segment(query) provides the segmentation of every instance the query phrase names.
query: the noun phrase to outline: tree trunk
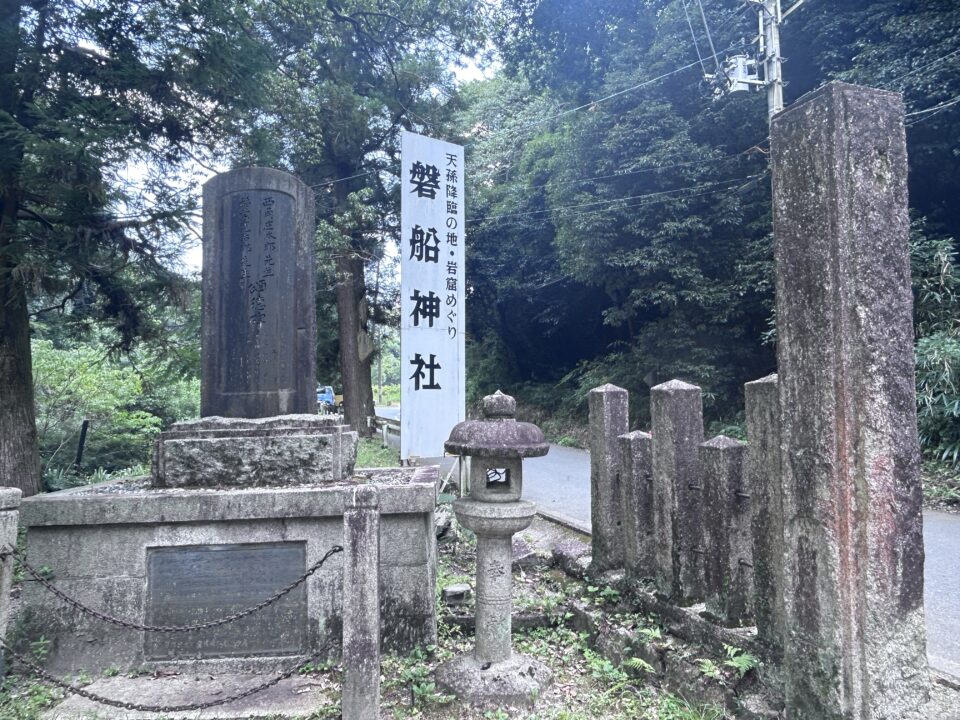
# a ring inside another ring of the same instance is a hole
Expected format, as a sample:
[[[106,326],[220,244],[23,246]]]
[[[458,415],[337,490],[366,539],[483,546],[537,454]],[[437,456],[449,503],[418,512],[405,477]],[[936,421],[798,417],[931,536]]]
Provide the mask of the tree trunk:
[[[336,303],[339,323],[341,380],[343,385],[344,407],[344,420],[364,437],[370,437],[374,432],[366,420],[374,414],[372,376],[373,340],[367,329],[368,315],[364,269],[364,261],[356,256],[340,255],[337,259]]]
[[[10,254],[15,235],[19,208],[19,178],[23,155],[23,142],[7,141],[0,152],[0,186],[4,187],[0,201],[0,486],[20,488],[26,497],[39,492],[40,475],[34,405],[29,317],[25,289],[21,281],[15,277],[16,261]],[[21,3],[13,0],[1,0],[0,5],[0,111],[18,118],[17,108],[25,99],[19,95],[13,78],[19,49]],[[37,43],[42,45],[44,21],[37,30]]]
[[[29,319],[24,288],[12,275],[12,269],[7,262],[0,262],[0,485],[20,488],[25,497],[39,492],[40,475],[34,405]],[[10,198],[3,198],[6,205]],[[4,248],[0,245],[0,256]]]

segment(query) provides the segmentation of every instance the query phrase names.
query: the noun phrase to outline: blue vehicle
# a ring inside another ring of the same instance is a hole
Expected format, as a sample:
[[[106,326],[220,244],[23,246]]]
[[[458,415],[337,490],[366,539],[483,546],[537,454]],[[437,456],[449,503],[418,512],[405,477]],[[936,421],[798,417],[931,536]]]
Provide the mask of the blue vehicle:
[[[317,386],[317,401],[318,411],[322,413],[328,413],[335,412],[336,408],[336,399],[332,386]]]

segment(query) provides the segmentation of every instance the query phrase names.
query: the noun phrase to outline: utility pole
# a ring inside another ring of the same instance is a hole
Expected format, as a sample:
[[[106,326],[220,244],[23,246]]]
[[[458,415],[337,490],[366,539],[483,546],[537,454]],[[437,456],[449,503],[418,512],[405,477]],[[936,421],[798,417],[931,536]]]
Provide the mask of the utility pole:
[[[756,6],[758,11],[758,36],[752,41],[758,44],[758,54],[753,58],[743,54],[726,58],[723,69],[724,81],[719,87],[719,94],[748,90],[752,87],[762,87],[766,89],[768,102],[768,117],[772,116],[784,109],[783,89],[784,85],[782,69],[783,60],[780,47],[780,26],[784,19],[800,7],[806,0],[798,0],[784,12],[781,7],[781,0],[744,0],[750,4]],[[763,68],[763,78],[759,77],[758,66]]]
[[[760,33],[759,31],[760,55],[764,70],[764,81],[766,86],[768,103],[768,113],[770,117],[784,108],[783,93],[782,58],[780,52],[780,37],[779,26],[782,21],[780,0],[762,0],[759,16]]]

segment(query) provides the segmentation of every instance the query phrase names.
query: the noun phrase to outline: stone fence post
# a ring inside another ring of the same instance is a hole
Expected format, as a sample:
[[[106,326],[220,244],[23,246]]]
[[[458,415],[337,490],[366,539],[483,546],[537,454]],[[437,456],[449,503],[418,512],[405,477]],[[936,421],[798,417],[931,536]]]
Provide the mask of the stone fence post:
[[[0,488],[0,547],[13,551],[17,544],[21,490],[14,488]],[[0,639],[6,641],[6,631],[11,611],[11,590],[15,567],[15,560],[12,554],[7,554],[0,562]],[[0,679],[5,675],[4,658],[4,653],[0,651]]]
[[[704,512],[705,586],[707,609],[728,626],[741,626],[752,616],[753,590],[752,533],[750,511],[750,495],[744,487],[743,464],[746,446],[737,440],[724,436],[718,436],[700,445],[700,455],[705,507],[710,510]]]
[[[342,720],[377,720],[379,716],[380,692],[380,622],[379,559],[380,527],[378,488],[370,485],[360,485],[354,489],[344,513],[344,538],[345,556],[343,590],[343,645]]]
[[[682,604],[695,603],[703,599],[703,570],[702,489],[699,466],[698,449],[703,440],[702,395],[699,387],[677,380],[672,380],[651,388],[652,447],[653,453],[653,513],[655,556],[655,578],[658,589]]]
[[[847,718],[886,720],[920,717],[929,695],[923,598],[923,551],[919,444],[917,435],[907,188],[907,159],[902,98],[896,93],[833,82],[803,98],[772,119],[771,132],[779,380],[785,540],[785,607],[788,631],[784,650],[787,716],[795,720]]]
[[[758,638],[774,661],[781,660],[785,627],[783,591],[783,571],[784,536],[780,447],[780,415],[777,374],[744,384],[748,443],[745,468],[745,485],[751,497],[753,538],[754,590],[754,609]]]
[[[624,550],[624,565],[626,576],[631,579],[654,578],[653,492],[652,483],[652,436],[647,432],[635,431],[619,437],[620,449],[620,471],[622,502]]]
[[[623,518],[618,437],[629,431],[628,394],[625,389],[607,383],[590,391],[588,396],[590,440],[591,482],[592,561],[591,570],[599,572],[622,568],[624,564]]]

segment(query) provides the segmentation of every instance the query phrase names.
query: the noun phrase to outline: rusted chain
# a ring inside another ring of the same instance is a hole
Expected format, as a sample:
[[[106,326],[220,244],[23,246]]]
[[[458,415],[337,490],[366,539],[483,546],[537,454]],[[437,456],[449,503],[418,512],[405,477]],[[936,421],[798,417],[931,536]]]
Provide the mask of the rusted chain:
[[[0,553],[0,560],[10,555],[44,588],[69,605],[82,612],[98,619],[121,627],[138,631],[161,633],[175,633],[197,631],[225,625],[239,620],[267,607],[282,598],[308,579],[312,575],[333,555],[343,551],[342,547],[337,545],[332,547],[321,559],[307,570],[304,574],[271,597],[258,604],[219,619],[187,626],[160,626],[146,625],[115,617],[89,607],[66,594],[47,580],[42,573],[28,564],[18,550],[4,546]]]
[[[106,706],[142,712],[157,713],[186,712],[205,709],[231,703],[261,692],[272,687],[312,664],[326,653],[330,643],[325,644],[321,650],[308,659],[262,684],[248,689],[235,695],[210,701],[179,705],[157,706],[114,700],[75,686],[61,680],[26,658],[18,654],[1,639],[0,645],[16,660],[46,681],[68,692]]]

